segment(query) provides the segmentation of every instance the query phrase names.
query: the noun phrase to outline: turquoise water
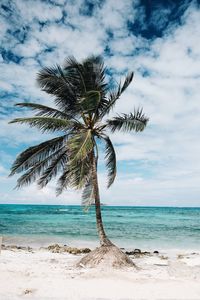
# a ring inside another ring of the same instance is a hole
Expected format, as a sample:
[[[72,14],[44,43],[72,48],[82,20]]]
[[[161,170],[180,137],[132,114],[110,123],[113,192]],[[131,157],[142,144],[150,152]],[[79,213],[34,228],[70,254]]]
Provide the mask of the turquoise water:
[[[200,249],[200,208],[179,208],[157,207],[119,207],[103,206],[102,211],[106,231],[109,237],[116,243],[122,247],[149,249],[164,249],[168,248],[173,249]],[[37,205],[0,205],[0,233],[4,238],[5,243],[28,244],[44,245],[56,242],[73,245],[98,244],[98,239],[96,229],[94,206],[86,214],[80,206]]]

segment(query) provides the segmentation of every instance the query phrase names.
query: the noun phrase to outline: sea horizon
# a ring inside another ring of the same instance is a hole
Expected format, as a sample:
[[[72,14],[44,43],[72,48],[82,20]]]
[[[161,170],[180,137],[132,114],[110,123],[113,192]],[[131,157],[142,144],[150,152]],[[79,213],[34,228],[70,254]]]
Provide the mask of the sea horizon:
[[[200,210],[200,206],[184,206],[162,205],[130,205],[124,204],[126,205],[118,204],[111,204],[101,203],[102,206],[111,207],[134,207],[159,208],[199,208]],[[40,206],[74,206],[83,207],[83,205],[79,204],[61,204],[43,203],[0,203],[0,207],[2,205],[23,205]]]

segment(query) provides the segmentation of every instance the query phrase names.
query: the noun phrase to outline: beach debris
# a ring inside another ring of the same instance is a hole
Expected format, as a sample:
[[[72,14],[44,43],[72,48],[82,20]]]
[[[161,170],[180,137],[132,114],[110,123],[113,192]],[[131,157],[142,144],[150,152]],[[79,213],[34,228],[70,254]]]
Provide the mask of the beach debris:
[[[2,243],[3,238],[1,236],[0,239],[0,253],[1,255]]]
[[[59,253],[59,251],[61,247],[62,246],[60,246],[57,244],[52,244],[54,245],[49,245],[47,248],[48,250],[54,252],[55,253]]]
[[[47,247],[47,249],[53,253],[62,253],[66,252],[72,254],[86,254],[92,251],[90,250],[92,249],[86,248],[80,248],[64,246],[60,246],[59,244],[54,244]]]
[[[139,249],[135,249],[132,251],[127,251],[125,252],[128,256],[129,255],[141,254],[143,252]]]
[[[3,239],[5,242],[5,238],[4,238],[0,236],[0,252],[1,254],[1,250],[33,250],[29,247],[25,247],[14,245],[10,244],[12,245],[7,245],[3,244]]]
[[[169,257],[162,255],[161,254],[160,259],[165,260],[167,260]]]
[[[26,289],[24,292],[25,296],[27,294],[31,294],[33,291],[30,289]]]
[[[54,259],[50,259],[50,262],[53,263],[58,263],[58,260],[57,260],[53,258]]]
[[[2,244],[2,249],[5,250],[13,250],[11,251],[18,250],[22,250],[30,252],[33,252],[33,248],[32,248],[28,246],[27,247],[23,246],[12,245],[8,245]]]
[[[152,253],[156,254],[159,254],[159,251],[156,250]]]
[[[83,268],[85,268],[85,265],[81,263],[79,263],[79,266]]]
[[[168,266],[168,264],[164,263],[156,263],[153,265],[158,266],[162,266],[160,267],[164,266]]]
[[[151,253],[147,251],[142,251],[139,249],[135,249],[132,251],[126,251],[125,253],[128,255],[134,255],[135,257],[139,257],[145,255],[150,255]]]
[[[140,254],[142,251],[139,249],[134,249],[134,253],[136,254]]]
[[[31,292],[31,290],[26,289],[24,292],[24,294],[30,294]]]
[[[126,251],[124,252],[128,255],[135,255],[134,251]]]
[[[149,255],[152,253],[148,251],[143,251],[145,252],[140,252],[142,253],[140,254]]]

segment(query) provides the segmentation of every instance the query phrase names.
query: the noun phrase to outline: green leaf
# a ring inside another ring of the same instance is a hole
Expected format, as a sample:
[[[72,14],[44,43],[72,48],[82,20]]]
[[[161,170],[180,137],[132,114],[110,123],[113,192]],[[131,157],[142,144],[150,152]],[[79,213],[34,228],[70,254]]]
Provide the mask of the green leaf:
[[[90,172],[91,168],[91,164],[90,155],[93,149],[94,145],[91,130],[83,130],[70,137],[67,143],[68,159],[64,171],[57,183],[57,195],[61,194],[66,187],[80,189],[84,186],[88,179]]]
[[[75,134],[68,140],[67,145],[68,148],[70,152],[70,163],[75,162],[75,163],[81,161],[87,157],[89,153],[93,150],[94,146],[92,133],[90,129],[86,130],[83,130]]]
[[[59,196],[63,191],[65,189],[69,186],[70,174],[71,176],[70,171],[68,167],[68,165],[66,165],[61,176],[59,178],[57,182],[56,191],[56,195]]]
[[[59,171],[64,169],[67,159],[67,153],[66,148],[65,146],[62,152],[56,157],[52,160],[51,164],[46,168],[37,182],[40,187],[41,188],[42,188],[47,185],[52,178],[56,176]]]
[[[72,162],[71,165],[69,162],[70,178],[69,184],[71,188],[82,189],[88,179],[89,173],[90,175],[91,166],[90,162],[89,157],[84,158],[81,162],[77,163]]]
[[[66,64],[64,69],[70,77],[70,73],[74,79],[74,77],[79,81],[75,83],[79,94],[79,102],[82,101],[84,106],[79,105],[79,108],[85,112],[91,112],[95,113],[95,115],[99,116],[99,112],[105,104],[106,100],[106,93],[108,90],[108,85],[105,81],[105,77],[106,71],[102,58],[99,56],[90,56],[81,63],[78,62],[74,57],[70,57],[66,60]]]
[[[135,110],[134,114],[130,113],[131,114],[123,114],[122,116],[118,115],[118,116],[110,120],[107,120],[107,125],[111,130],[113,132],[117,131],[115,130],[129,131],[133,131],[133,130],[137,132],[139,131],[143,131],[146,126],[149,119],[143,114],[142,109],[140,110]]]
[[[116,162],[116,156],[114,148],[112,143],[109,137],[105,135],[101,135],[101,139],[102,137],[106,144],[105,151],[105,156],[106,166],[108,170],[108,188],[111,186],[115,179],[117,171]]]
[[[66,131],[70,129],[75,123],[71,121],[64,119],[59,119],[51,117],[31,117],[29,118],[17,118],[9,122],[10,124],[14,123],[27,124],[31,127],[35,127],[42,131],[43,132],[49,132],[62,131]]]
[[[94,205],[95,200],[94,193],[94,188],[93,183],[91,178],[90,178],[87,183],[86,183],[82,193],[82,204],[84,207],[84,208],[86,212],[93,203]]]
[[[11,176],[15,174],[26,170],[32,167],[36,164],[54,154],[57,150],[61,149],[66,142],[67,136],[68,135],[63,135],[63,136],[48,140],[42,143],[27,149],[18,155],[11,168],[11,171],[10,176]]]
[[[117,90],[115,91],[110,92],[110,94],[106,103],[104,103],[104,106],[102,111],[100,115],[102,117],[109,113],[110,111],[114,106],[116,102],[120,97],[123,92],[125,91],[132,81],[134,74],[133,72],[132,72],[127,75],[123,84],[121,86],[121,82],[118,86]]]
[[[57,195],[60,195],[63,191],[65,189],[68,187],[77,189],[81,189],[86,183],[87,182],[90,175],[91,167],[90,161],[89,157],[86,157],[85,159],[78,163],[72,162],[70,165],[70,162],[67,163],[63,172],[63,173],[58,180],[56,189]]]
[[[62,152],[63,148],[55,152],[54,153],[43,160],[41,160],[36,163],[28,169],[28,171],[18,178],[20,179],[17,180],[17,184],[16,188],[20,188],[21,187],[26,186],[36,181],[41,174],[45,171],[52,162],[54,160],[58,158]]]
[[[68,72],[64,71],[59,65],[49,68],[45,67],[40,70],[37,76],[37,82],[41,89],[47,93],[54,96],[55,103],[59,108],[61,110],[69,115],[75,115],[80,113],[77,110],[78,106],[77,105],[77,98],[80,94],[80,87],[79,79],[74,72]]]
[[[80,101],[80,105],[82,109],[83,112],[86,113],[95,112],[99,104],[101,97],[101,95],[99,91],[90,91],[85,93],[84,97],[82,97]]]
[[[61,111],[54,108],[53,108],[39,104],[35,103],[31,103],[26,102],[22,103],[18,103],[14,106],[17,106],[25,108],[29,108],[33,110],[38,111],[37,116],[43,116],[57,118],[68,118],[68,115],[65,113]]]

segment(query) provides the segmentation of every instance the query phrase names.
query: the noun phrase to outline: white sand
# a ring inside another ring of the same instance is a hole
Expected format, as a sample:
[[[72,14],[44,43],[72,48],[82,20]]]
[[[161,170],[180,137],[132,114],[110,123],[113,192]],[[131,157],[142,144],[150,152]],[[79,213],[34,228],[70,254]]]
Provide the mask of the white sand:
[[[166,259],[161,258],[161,255],[133,259],[140,269],[138,270],[132,269],[119,271],[119,270],[79,269],[74,267],[75,263],[82,257],[66,253],[52,253],[44,250],[42,251],[37,250],[32,253],[24,250],[2,250],[0,257],[0,300],[31,299],[86,300],[131,300],[161,299],[164,300],[170,299],[177,300],[200,300],[200,253],[192,254],[188,254],[181,251],[172,254]],[[183,254],[182,258],[177,258],[177,254]],[[165,252],[164,256],[168,256]]]

